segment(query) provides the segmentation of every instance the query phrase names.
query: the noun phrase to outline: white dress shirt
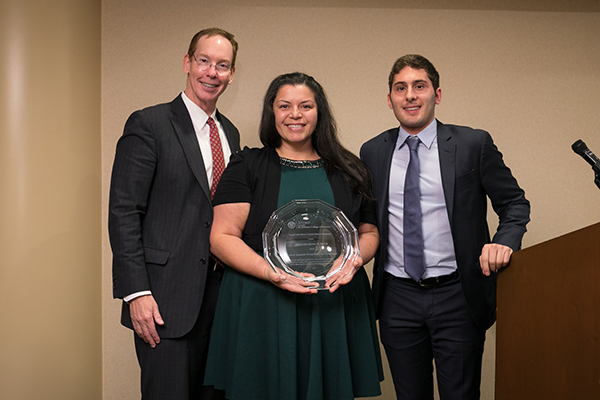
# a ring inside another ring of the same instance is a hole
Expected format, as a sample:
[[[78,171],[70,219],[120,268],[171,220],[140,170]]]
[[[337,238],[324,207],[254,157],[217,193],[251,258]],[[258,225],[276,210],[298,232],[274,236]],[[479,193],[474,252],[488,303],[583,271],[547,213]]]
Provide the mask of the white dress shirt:
[[[209,184],[209,187],[212,183],[213,173],[212,154],[210,140],[210,129],[207,123],[208,119],[208,115],[198,106],[194,103],[182,92],[182,98],[190,115],[195,131],[200,148],[204,163]],[[221,124],[216,117],[216,109],[211,116],[215,122],[219,132],[219,135],[223,150],[223,155],[225,162],[226,166],[231,156],[231,150],[226,136]]]

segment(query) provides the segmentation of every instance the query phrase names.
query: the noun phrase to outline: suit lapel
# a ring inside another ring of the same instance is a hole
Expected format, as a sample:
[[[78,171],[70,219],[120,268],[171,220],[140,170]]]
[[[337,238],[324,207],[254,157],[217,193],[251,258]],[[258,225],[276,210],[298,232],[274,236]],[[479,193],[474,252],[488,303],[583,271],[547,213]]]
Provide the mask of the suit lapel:
[[[442,182],[449,219],[452,225],[453,206],[455,182],[455,167],[456,147],[455,140],[453,140],[450,130],[443,124],[437,120],[437,135],[440,164]]]
[[[187,161],[196,179],[210,202],[210,188],[206,174],[205,166],[191,119],[180,94],[171,104],[172,110],[171,119],[175,133],[181,144]]]
[[[239,150],[239,140],[235,133],[231,130],[229,121],[225,118],[223,116],[217,109],[216,112],[216,116],[220,123],[222,127],[226,137],[232,154]]]
[[[387,234],[388,225],[387,212],[389,205],[389,182],[392,159],[399,133],[399,128],[395,128],[387,131],[383,138],[383,140],[377,150],[377,154],[379,155],[378,164],[378,171],[377,176],[382,177],[380,183],[378,193],[375,193],[376,198],[383,199],[383,206],[379,208],[379,220],[384,222],[384,226],[383,228]]]

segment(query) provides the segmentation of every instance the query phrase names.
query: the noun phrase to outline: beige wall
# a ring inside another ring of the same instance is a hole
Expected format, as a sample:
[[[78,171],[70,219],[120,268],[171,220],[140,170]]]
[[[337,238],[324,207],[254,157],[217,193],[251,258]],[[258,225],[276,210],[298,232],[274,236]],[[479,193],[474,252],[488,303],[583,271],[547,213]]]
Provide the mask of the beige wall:
[[[239,61],[234,82],[221,99],[218,107],[239,127],[244,145],[258,146],[257,129],[262,97],[269,82],[278,74],[298,70],[311,74],[326,88],[337,119],[343,143],[356,153],[363,142],[397,123],[386,104],[387,76],[394,60],[405,53],[418,52],[429,58],[440,72],[443,96],[437,114],[441,121],[483,128],[490,131],[532,204],[532,221],[523,243],[526,247],[600,221],[599,191],[593,183],[593,173],[587,164],[570,150],[571,144],[580,137],[599,155],[600,145],[596,116],[600,86],[600,9],[597,2],[573,1],[566,6],[560,1],[508,1],[498,5],[493,1],[454,1],[450,10],[444,1],[422,1],[416,9],[412,2],[378,0],[361,7],[364,1],[307,1],[303,7],[279,6],[277,1],[225,1],[217,2],[117,0],[102,0],[102,215],[103,237],[102,291],[104,399],[138,399],[138,372],[131,333],[119,325],[119,302],[111,299],[110,251],[105,227],[109,176],[116,143],[128,114],[142,107],[171,100],[184,88],[185,78],[181,66],[191,36],[200,29],[215,25],[233,32],[240,44]],[[489,330],[484,365],[483,399],[493,399],[494,353],[495,329]],[[391,380],[387,373],[383,398],[393,399]],[[489,225],[496,225],[492,213]]]
[[[100,41],[100,0],[67,0],[50,2],[42,0],[1,0],[0,12],[0,252],[2,259],[0,266],[0,398],[14,400],[47,399],[65,400],[100,399],[102,395],[101,276],[101,266]]]

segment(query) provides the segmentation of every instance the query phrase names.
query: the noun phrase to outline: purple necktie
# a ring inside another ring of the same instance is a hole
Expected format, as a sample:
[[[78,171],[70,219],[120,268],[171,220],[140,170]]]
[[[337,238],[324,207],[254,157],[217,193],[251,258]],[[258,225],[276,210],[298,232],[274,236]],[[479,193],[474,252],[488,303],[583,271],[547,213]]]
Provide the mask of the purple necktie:
[[[407,170],[404,189],[404,214],[403,218],[404,254],[404,266],[405,270],[411,278],[418,282],[425,272],[423,235],[422,228],[422,218],[420,200],[418,146],[420,142],[419,138],[412,135],[405,140],[410,149],[410,159]]]

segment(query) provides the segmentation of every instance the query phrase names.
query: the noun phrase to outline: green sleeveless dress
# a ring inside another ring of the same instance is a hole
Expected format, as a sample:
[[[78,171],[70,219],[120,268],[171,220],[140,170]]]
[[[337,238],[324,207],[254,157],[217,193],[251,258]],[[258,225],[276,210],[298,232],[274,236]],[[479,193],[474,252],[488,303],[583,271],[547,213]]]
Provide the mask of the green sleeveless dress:
[[[365,270],[361,268],[350,283],[341,287],[334,293],[323,291],[310,295],[295,294],[281,289],[268,282],[239,273],[231,268],[226,268],[221,287],[211,338],[206,375],[204,383],[225,391],[227,400],[350,400],[356,397],[380,396],[380,382],[383,378],[377,333],[369,283]],[[323,167],[313,168],[298,168],[282,165],[278,208],[295,199],[319,199],[334,205],[334,197]]]

